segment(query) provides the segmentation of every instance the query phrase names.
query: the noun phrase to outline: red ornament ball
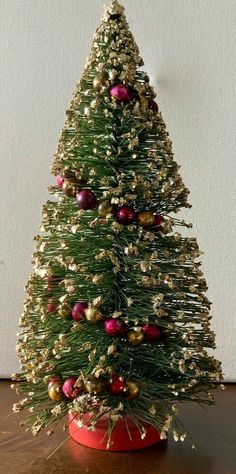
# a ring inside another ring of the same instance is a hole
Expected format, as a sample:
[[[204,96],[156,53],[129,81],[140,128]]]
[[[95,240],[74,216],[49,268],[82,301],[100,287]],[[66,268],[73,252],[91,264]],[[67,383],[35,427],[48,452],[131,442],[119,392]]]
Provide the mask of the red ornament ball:
[[[50,298],[48,301],[47,306],[47,312],[52,313],[56,313],[58,309],[58,308],[55,302],[54,298]]]
[[[117,318],[119,319],[110,318],[112,319],[107,319],[104,324],[104,328],[106,335],[114,337],[117,336],[121,336],[123,335],[125,330],[125,326],[124,322],[121,319]]]
[[[117,375],[115,373],[112,377],[110,382],[108,386],[108,390],[111,395],[124,395],[126,391],[126,386],[125,382]]]
[[[96,197],[94,193],[90,190],[89,189],[85,189],[80,191],[76,194],[76,200],[79,207],[84,210],[94,209],[96,207],[97,203]]]
[[[159,215],[155,215],[154,218],[153,226],[155,226],[159,227],[164,223],[164,219],[163,216]]]
[[[154,112],[158,113],[158,105],[154,100],[150,100],[149,103],[149,108]]]
[[[119,223],[124,225],[128,225],[132,223],[136,220],[136,212],[133,207],[126,205],[124,205],[118,209],[115,214],[116,218]]]
[[[130,102],[132,98],[129,89],[123,84],[119,84],[114,86],[110,89],[110,95],[115,98],[118,102],[124,102],[126,103]]]
[[[85,317],[85,312],[88,307],[88,303],[85,301],[77,301],[74,306],[72,310],[72,316],[76,321],[80,321],[81,319]]]
[[[159,339],[160,339],[161,334],[161,330],[160,329],[157,325],[151,324],[147,324],[142,327],[142,332],[143,332],[145,336],[147,341],[151,343],[155,342]]]
[[[75,384],[77,379],[76,377],[69,377],[69,378],[65,380],[62,386],[62,391],[65,396],[70,399],[75,399],[81,392],[82,394],[82,390],[81,388],[76,386]]]
[[[60,376],[58,375],[56,375],[52,377],[48,384],[48,391],[55,383],[62,384],[62,380]]]
[[[62,187],[64,180],[63,176],[60,174],[59,173],[56,177],[57,186],[60,188],[62,188]]]
[[[74,172],[76,178],[78,181],[81,177],[81,171],[79,169],[75,169]]]
[[[54,275],[48,275],[48,279],[47,277],[48,282],[47,291],[53,291],[53,290],[62,279],[58,276]]]

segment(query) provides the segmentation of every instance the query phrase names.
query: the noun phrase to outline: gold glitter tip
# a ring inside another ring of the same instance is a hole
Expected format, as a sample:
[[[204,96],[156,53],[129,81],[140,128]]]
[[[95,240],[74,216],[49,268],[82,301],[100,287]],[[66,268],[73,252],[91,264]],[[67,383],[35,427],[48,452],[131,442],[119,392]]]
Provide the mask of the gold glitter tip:
[[[113,15],[123,15],[125,9],[124,8],[117,0],[112,0],[112,2],[105,6],[104,11],[104,15],[105,17]]]

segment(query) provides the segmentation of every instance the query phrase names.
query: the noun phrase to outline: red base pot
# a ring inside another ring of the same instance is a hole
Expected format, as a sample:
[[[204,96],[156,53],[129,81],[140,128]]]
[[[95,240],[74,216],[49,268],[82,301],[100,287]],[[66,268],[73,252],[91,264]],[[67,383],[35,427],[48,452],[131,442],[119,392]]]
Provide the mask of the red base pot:
[[[160,442],[160,436],[156,428],[146,423],[142,423],[147,432],[145,438],[141,439],[140,431],[128,416],[118,419],[112,432],[112,443],[111,447],[107,448],[107,444],[108,438],[106,433],[108,426],[108,415],[105,416],[97,423],[95,431],[88,431],[88,426],[86,425],[82,428],[78,427],[76,414],[71,413],[69,416],[69,432],[71,436],[76,442],[88,447],[99,450],[114,451],[126,451],[142,449],[153,445]],[[127,427],[128,425],[129,433]]]

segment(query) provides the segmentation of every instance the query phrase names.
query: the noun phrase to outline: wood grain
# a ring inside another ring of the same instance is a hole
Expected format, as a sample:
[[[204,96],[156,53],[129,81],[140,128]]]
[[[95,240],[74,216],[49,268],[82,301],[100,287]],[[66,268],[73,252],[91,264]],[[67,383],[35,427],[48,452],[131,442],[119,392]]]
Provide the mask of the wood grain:
[[[12,473],[26,474],[30,473],[49,474],[53,473],[62,474],[78,473],[83,474],[175,474],[236,474],[236,385],[227,385],[225,392],[216,390],[217,403],[215,407],[203,408],[191,404],[181,405],[181,418],[187,428],[191,433],[198,450],[192,450],[190,443],[176,443],[171,439],[151,448],[135,452],[121,453],[112,453],[93,450],[78,445],[71,439],[67,440],[57,452],[47,461],[49,454],[68,436],[61,429],[57,430],[55,435],[48,437],[44,432],[35,439],[30,433],[26,433],[19,425],[21,414],[17,415],[11,414],[11,405],[16,399],[16,393],[11,390],[9,381],[1,381],[0,386],[0,472],[5,474]]]

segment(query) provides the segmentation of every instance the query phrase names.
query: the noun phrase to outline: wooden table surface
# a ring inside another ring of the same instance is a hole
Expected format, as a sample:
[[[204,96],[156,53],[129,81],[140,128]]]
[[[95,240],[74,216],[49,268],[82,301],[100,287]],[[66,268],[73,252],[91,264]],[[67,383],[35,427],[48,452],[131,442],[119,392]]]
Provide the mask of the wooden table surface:
[[[215,407],[203,408],[190,404],[181,406],[181,418],[187,428],[191,433],[198,450],[193,450],[188,442],[176,443],[171,439],[153,447],[135,452],[121,453],[101,452],[78,445],[71,439],[67,440],[62,446],[51,458],[47,460],[48,455],[68,436],[59,429],[54,435],[50,437],[43,433],[36,438],[19,426],[21,414],[11,416],[11,405],[16,399],[15,391],[11,390],[9,381],[1,381],[0,389],[0,472],[5,474],[12,473],[26,474],[30,473],[49,474],[53,473],[62,474],[72,473],[87,474],[185,474],[236,474],[236,385],[227,385],[225,391],[216,390],[217,403]]]

